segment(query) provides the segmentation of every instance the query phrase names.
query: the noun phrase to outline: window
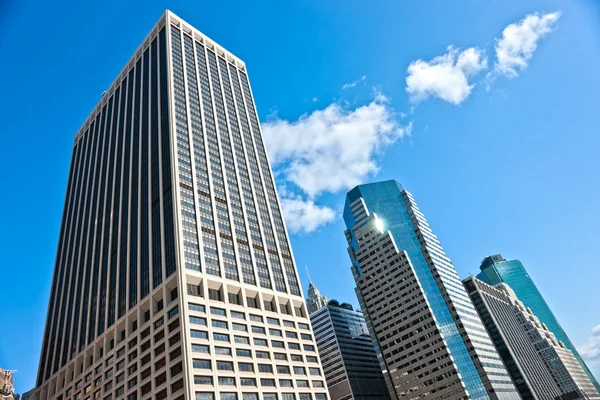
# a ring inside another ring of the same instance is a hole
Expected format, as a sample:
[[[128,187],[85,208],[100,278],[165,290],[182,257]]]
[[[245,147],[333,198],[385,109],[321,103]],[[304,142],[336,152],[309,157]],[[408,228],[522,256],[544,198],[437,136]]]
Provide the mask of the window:
[[[189,284],[188,282],[187,287],[187,294],[192,296],[201,297],[202,297],[201,293],[201,289],[200,285]]]
[[[263,400],[277,400],[277,396],[276,393],[263,393]]]
[[[311,394],[309,393],[300,393],[299,395],[299,399],[302,400],[312,400],[311,398]]]
[[[287,361],[287,355],[283,353],[274,353],[274,359],[277,360],[283,360]]]
[[[252,327],[252,332],[254,333],[261,334],[265,334],[265,329],[261,327],[253,326]]]
[[[298,323],[299,328],[305,330],[309,330],[309,325],[304,323]]]
[[[247,330],[247,326],[243,324],[236,323],[232,323],[232,328],[233,330],[246,332]]]
[[[314,352],[315,350],[315,349],[313,345],[309,345],[305,344],[303,346],[304,350]]]
[[[279,341],[273,341],[275,340],[271,341],[272,347],[277,348],[285,348],[284,343],[285,342]]]
[[[295,327],[294,322],[290,321],[285,321],[284,319],[283,324],[286,327],[290,327],[294,328]]]
[[[254,369],[253,364],[249,363],[245,363],[239,362],[238,364],[238,368],[240,372],[254,372]]]
[[[270,359],[269,352],[257,351],[255,352],[256,358],[265,359]]]
[[[258,368],[259,372],[268,373],[273,373],[273,369],[271,365],[267,364],[258,364]]]
[[[115,393],[117,397],[123,395],[124,393],[124,386],[119,387],[116,391],[116,393]]]
[[[195,392],[195,400],[214,400],[214,394],[210,392]]]
[[[301,307],[295,307],[294,309],[296,316],[303,317],[304,317],[304,315]]]
[[[281,313],[286,314],[290,314],[289,311],[287,304],[281,304],[279,305],[280,311]]]
[[[228,329],[228,327],[227,322],[218,320],[212,320],[211,323],[213,327],[221,328],[224,329]]]
[[[295,366],[297,367],[293,367],[294,371],[294,374],[301,375],[306,375],[306,372],[304,367],[299,367]]]
[[[317,362],[317,357],[313,356],[306,356],[306,359],[308,363],[317,363],[318,361]]]
[[[323,388],[324,386],[324,385],[323,381],[322,381],[315,380],[313,381],[312,382],[313,387],[318,388]]]
[[[257,315],[251,314],[250,315],[250,320],[254,322],[263,322],[263,321],[262,317]]]
[[[216,289],[208,289],[209,299],[211,300],[218,301],[222,302],[223,300],[222,299],[220,290]]]
[[[297,343],[288,343],[288,348],[292,350],[300,350],[300,345]]]
[[[286,337],[289,338],[297,339],[298,337],[298,335],[294,332],[286,331]]]
[[[203,353],[209,354],[209,346],[205,345],[196,344],[192,344],[192,352]]]
[[[220,392],[220,400],[237,400],[237,393],[233,392]]]
[[[327,398],[325,393],[315,393],[315,399],[318,400],[326,400]]]
[[[254,378],[240,378],[240,385],[243,386],[256,386],[256,379]]]
[[[207,385],[211,385],[213,384],[213,380],[212,376],[205,376],[195,375],[194,378],[194,383],[196,384]]]
[[[136,377],[132,378],[132,379],[128,381],[128,389],[130,389],[134,387],[136,384],[137,386],[137,377]]]
[[[242,319],[245,320],[245,314],[240,312],[234,311],[230,311],[230,314],[232,318]]]
[[[205,318],[190,316],[189,319],[191,324],[199,325],[203,325],[206,326],[207,324],[207,322]]]
[[[106,378],[110,378],[113,374],[113,370],[111,369],[107,371],[106,370],[105,377]]]
[[[279,320],[275,318],[269,317],[267,317],[267,321],[269,324],[276,325],[280,325]]]
[[[211,370],[210,360],[204,360],[194,359],[193,362],[193,368],[202,369],[206,369]]]
[[[282,397],[282,400],[295,400],[295,396],[294,393],[283,393],[281,397]]]
[[[264,310],[269,311],[274,311],[273,304],[271,301],[265,301],[267,300],[263,301]]]
[[[236,349],[236,355],[239,357],[252,357],[251,352],[250,350],[242,349]]]
[[[236,336],[234,337],[235,343],[242,344],[249,344],[249,338],[241,336]]]
[[[275,381],[274,379],[270,379],[260,378],[261,386],[270,386],[274,387],[275,385]]]
[[[219,385],[228,385],[235,386],[235,378],[233,377],[219,377],[218,380]]]
[[[270,328],[269,330],[269,334],[273,336],[277,336],[282,337],[282,331],[277,329],[274,329]]]
[[[243,393],[242,396],[243,396],[243,400],[258,400],[258,395],[255,393]]]
[[[290,374],[290,368],[287,366],[283,366],[279,365],[281,366],[277,366],[277,370],[279,374]]]
[[[296,386],[299,387],[309,387],[308,385],[308,381],[306,380],[297,380],[296,382]]]
[[[226,355],[231,356],[232,354],[231,349],[226,347],[215,347],[215,354],[222,355]]]
[[[232,362],[224,361],[217,361],[217,370],[228,371],[233,371],[233,364]]]
[[[239,294],[229,293],[228,294],[228,299],[230,304],[240,305],[240,301],[238,295]]]
[[[280,387],[293,387],[293,381],[289,379],[280,379],[279,382]]]
[[[188,303],[188,309],[192,311],[205,312],[205,306],[203,305],[192,303]]]
[[[191,330],[190,333],[191,337],[194,338],[204,339],[208,339],[208,333],[204,331],[195,330]]]
[[[312,341],[312,336],[310,334],[306,334],[302,333],[301,336],[302,339],[305,340]]]
[[[309,368],[309,371],[310,375],[316,376],[320,376],[321,374],[320,369],[318,368]]]
[[[223,309],[214,307],[210,307],[211,314],[216,315],[222,316],[226,316],[226,311]]]
[[[303,360],[301,355],[297,355],[293,354],[291,356],[291,360],[294,361],[298,362],[302,362]]]
[[[256,298],[247,297],[246,300],[248,308],[249,307],[254,308],[258,308],[258,307],[257,303]]]
[[[225,334],[215,333],[213,333],[213,338],[215,341],[219,341],[230,342],[229,335]]]
[[[267,340],[263,339],[259,339],[255,338],[253,339],[254,345],[261,346],[267,346]]]
[[[170,319],[172,318],[179,313],[179,309],[178,306],[176,306],[168,312],[168,319]]]

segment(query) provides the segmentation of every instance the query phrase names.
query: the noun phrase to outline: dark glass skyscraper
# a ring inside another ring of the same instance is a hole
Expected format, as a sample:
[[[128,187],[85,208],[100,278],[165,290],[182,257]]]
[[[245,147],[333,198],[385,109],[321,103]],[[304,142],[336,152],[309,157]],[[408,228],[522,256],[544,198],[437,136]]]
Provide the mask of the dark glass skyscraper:
[[[167,10],[160,19],[76,134],[36,387],[31,395],[33,400],[144,398],[186,400],[326,400],[327,393],[272,175],[244,62]]]
[[[506,283],[515,293],[519,299],[526,307],[530,308],[537,318],[546,325],[551,332],[571,351],[598,391],[600,391],[600,385],[591,372],[581,357],[547,304],[542,295],[522,264],[519,260],[513,260],[507,261],[500,255],[495,255],[484,258],[480,266],[481,271],[477,276],[477,278],[491,285],[502,283]]]
[[[347,228],[346,234],[359,301],[372,336],[376,341],[376,348],[391,395],[397,398],[469,399],[516,399],[520,398],[495,348],[453,266],[411,195],[397,181],[392,180],[357,186],[347,194],[343,217]]]

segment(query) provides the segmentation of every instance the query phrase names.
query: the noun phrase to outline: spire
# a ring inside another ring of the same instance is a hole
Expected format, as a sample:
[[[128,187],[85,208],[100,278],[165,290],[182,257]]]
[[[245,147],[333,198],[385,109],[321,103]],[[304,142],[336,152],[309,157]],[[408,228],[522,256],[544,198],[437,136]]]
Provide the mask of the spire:
[[[309,279],[308,296],[306,300],[308,310],[309,314],[310,314],[327,305],[328,299],[324,296],[322,296],[317,288],[313,283],[310,277],[307,265],[306,267],[307,273]]]
[[[309,266],[305,265],[306,270],[309,281],[309,285],[312,285],[312,280],[311,282],[310,274],[308,268],[308,267]]]

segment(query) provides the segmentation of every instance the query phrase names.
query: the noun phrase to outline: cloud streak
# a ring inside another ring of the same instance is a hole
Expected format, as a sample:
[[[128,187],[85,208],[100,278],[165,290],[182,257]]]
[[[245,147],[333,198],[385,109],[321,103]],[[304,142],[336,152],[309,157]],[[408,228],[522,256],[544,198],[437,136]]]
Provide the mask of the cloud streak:
[[[600,324],[592,328],[590,336],[586,342],[578,348],[579,353],[583,358],[592,363],[600,362]]]
[[[361,78],[355,81],[348,83],[347,83],[342,86],[342,90],[343,90],[355,87],[357,84],[365,80],[366,78],[366,76],[362,76]]]

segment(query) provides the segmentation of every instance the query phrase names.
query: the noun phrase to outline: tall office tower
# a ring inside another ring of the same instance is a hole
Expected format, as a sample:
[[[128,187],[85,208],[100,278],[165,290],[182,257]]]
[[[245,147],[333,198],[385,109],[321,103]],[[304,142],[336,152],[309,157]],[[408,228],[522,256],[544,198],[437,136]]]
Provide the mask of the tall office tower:
[[[311,313],[310,317],[331,400],[360,400],[389,399],[388,391],[364,317],[360,311],[354,311],[351,305],[346,303],[339,304],[337,301],[333,300]]]
[[[326,306],[328,301],[326,297],[321,295],[319,291],[313,283],[309,279],[308,296],[306,302],[309,314],[311,314],[320,308]]]
[[[234,400],[325,400],[327,392],[309,322],[244,63],[167,10],[76,134],[35,395],[36,399],[92,398]]]
[[[392,398],[473,399],[519,399],[520,397],[454,268],[410,194],[395,180],[356,186],[347,194],[344,212],[344,218],[347,228],[346,234],[358,298],[372,336],[376,341],[376,349]]]
[[[510,288],[505,284],[490,286],[475,278],[469,276],[463,283],[469,294],[512,378],[523,399],[559,399],[565,394],[564,398],[577,397],[577,391],[566,392],[566,388],[561,388],[538,350],[527,333],[518,314],[522,311],[517,307],[518,300]]]
[[[569,349],[561,342],[557,340],[555,335],[520,301],[513,290],[505,282],[491,286],[473,277],[468,277],[463,282],[480,315],[523,398],[528,399],[596,399],[600,397],[594,386]]]
[[[477,278],[491,285],[501,283],[505,283],[510,286],[517,296],[548,328],[574,355],[583,369],[598,391],[600,391],[600,385],[581,357],[554,315],[530,276],[528,274],[522,263],[518,260],[512,260],[508,261],[498,254],[491,256],[485,257],[480,266],[481,271],[477,276]]]

